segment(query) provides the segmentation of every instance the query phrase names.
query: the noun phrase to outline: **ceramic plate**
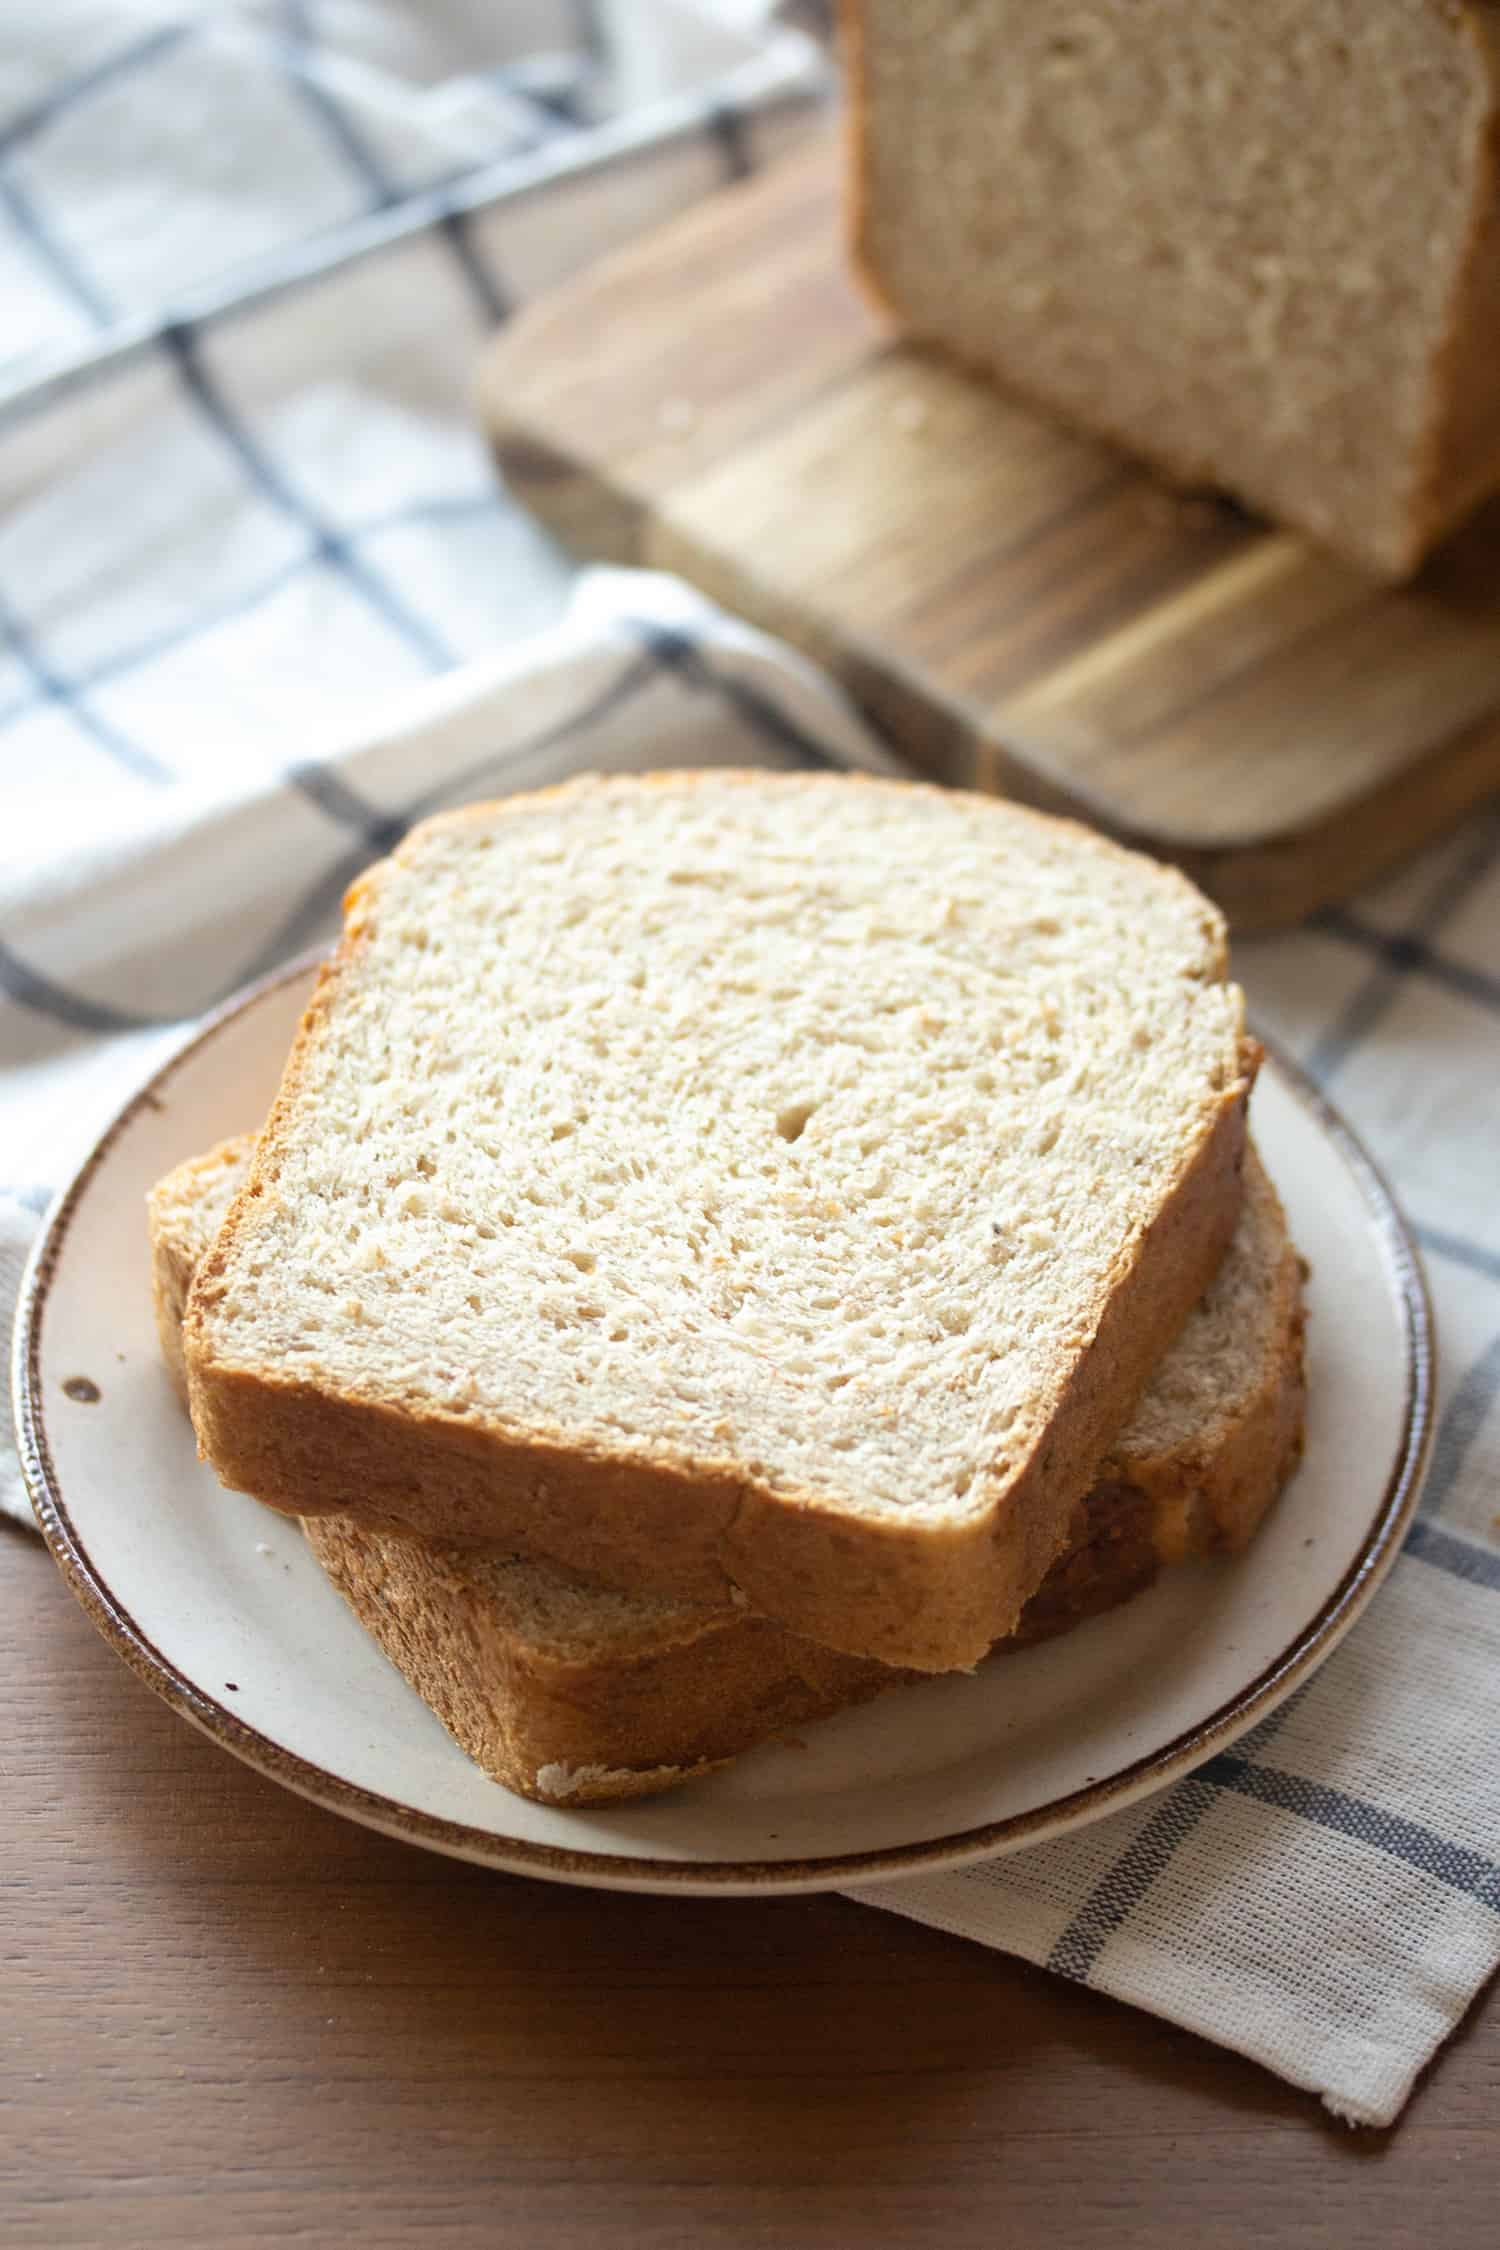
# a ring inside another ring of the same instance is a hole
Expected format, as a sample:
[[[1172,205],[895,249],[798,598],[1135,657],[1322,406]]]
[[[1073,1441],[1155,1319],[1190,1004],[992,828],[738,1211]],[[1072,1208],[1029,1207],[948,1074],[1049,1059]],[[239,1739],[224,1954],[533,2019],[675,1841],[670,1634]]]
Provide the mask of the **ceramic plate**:
[[[158,1363],[150,1301],[144,1193],[165,1169],[264,1116],[311,976],[306,963],[246,995],[191,1041],[118,1116],[55,1207],[29,1271],[17,1331],[17,1424],[40,1521],[68,1582],[115,1649],[175,1708],[252,1765],[325,1806],[408,1840],[514,1872],[618,1888],[747,1891],[814,1889],[940,1868],[1008,1851],[1094,1819],[1188,1770],[1262,1717],[1327,1656],[1375,1591],[1411,1514],[1429,1429],[1432,1379],[1428,1317],[1418,1263],[1387,1192],[1347,1130],[1289,1066],[1269,1058],[1253,1100],[1253,1128],[1311,1268],[1308,1449],[1296,1478],[1246,1557],[1170,1570],[1145,1597],[1067,1636],[962,1676],[895,1691],[670,1796],[595,1813],[537,1807],[487,1781],[358,1628],[288,1521],[218,1487]]]

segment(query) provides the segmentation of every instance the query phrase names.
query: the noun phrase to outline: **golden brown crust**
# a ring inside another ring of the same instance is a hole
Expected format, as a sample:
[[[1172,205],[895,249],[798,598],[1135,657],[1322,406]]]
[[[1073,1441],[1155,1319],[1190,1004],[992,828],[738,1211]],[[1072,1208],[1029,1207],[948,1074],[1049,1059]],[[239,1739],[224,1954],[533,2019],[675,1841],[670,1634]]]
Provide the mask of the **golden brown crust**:
[[[1490,0],[1483,7],[1463,10],[1463,25],[1490,85],[1491,101],[1480,178],[1472,212],[1472,224],[1455,279],[1447,330],[1437,358],[1431,389],[1431,416],[1420,465],[1411,540],[1404,567],[1413,568],[1439,536],[1500,484],[1500,394],[1495,381],[1494,356],[1500,340],[1500,24]]]
[[[519,1434],[454,1415],[395,1408],[377,1399],[325,1393],[277,1368],[241,1368],[215,1356],[210,1319],[227,1260],[257,1196],[276,1178],[280,1132],[295,1112],[308,1055],[363,944],[388,862],[378,863],[350,889],[344,937],[305,1011],[251,1174],[193,1288],[184,1330],[191,1403],[201,1449],[224,1482],[295,1516],[348,1515],[372,1528],[509,1548],[562,1563],[610,1584],[713,1606],[737,1601],[830,1649],[932,1672],[971,1667],[1016,1619],[1064,1543],[1073,1509],[1159,1360],[1217,1269],[1238,1220],[1246,1102],[1260,1053],[1244,1041],[1237,1076],[1213,1096],[1156,1215],[1119,1266],[1074,1364],[1060,1371],[1032,1454],[970,1513],[937,1526],[850,1513],[758,1484],[729,1462],[701,1461],[684,1468],[617,1454],[549,1429]],[[402,858],[428,833],[493,820],[493,804],[438,816],[399,848]],[[1224,972],[1223,923],[1184,879],[1162,871],[1193,897]],[[577,782],[504,803],[512,816],[590,786]],[[1088,850],[1114,856],[1120,848],[1071,823]],[[839,786],[909,791],[918,785],[861,778]],[[713,774],[713,782],[764,786],[764,773]],[[1007,815],[1056,833],[1048,817],[1008,806]],[[644,776],[644,786],[683,787],[684,775]],[[795,778],[787,788],[829,787],[824,778]]]
[[[475,1762],[504,1785],[542,1801],[591,1805],[651,1793],[700,1775],[756,1744],[868,1698],[901,1678],[888,1668],[819,1648],[763,1622],[724,1612],[689,1643],[626,1659],[566,1660],[501,1627],[478,1574],[465,1574],[461,1555],[429,1543],[378,1537],[345,1520],[320,1519],[303,1525],[316,1557],[362,1623]]]
[[[844,226],[846,247],[853,274],[880,314],[893,318],[893,310],[881,290],[867,251],[866,233],[868,216],[870,167],[866,155],[869,120],[869,94],[863,0],[838,0],[838,37],[844,89]]]
[[[1128,1481],[1100,1479],[1082,1505],[1072,1539],[1022,1613],[1016,1629],[991,1654],[1005,1654],[1070,1631],[1080,1623],[1126,1603],[1155,1582],[1162,1560],[1155,1541],[1155,1513],[1145,1492]]]

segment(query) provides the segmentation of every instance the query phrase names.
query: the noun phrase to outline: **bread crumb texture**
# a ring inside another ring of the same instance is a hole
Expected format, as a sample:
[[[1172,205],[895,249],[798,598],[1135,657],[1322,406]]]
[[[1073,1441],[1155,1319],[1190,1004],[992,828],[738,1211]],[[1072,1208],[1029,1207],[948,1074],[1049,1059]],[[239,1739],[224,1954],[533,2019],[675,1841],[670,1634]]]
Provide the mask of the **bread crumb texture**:
[[[1240,1072],[1241,998],[1225,981],[1220,918],[1184,880],[1079,829],[965,795],[840,779],[704,775],[589,783],[428,823],[354,890],[341,964],[320,998],[246,1196],[194,1299],[202,1359],[225,1369],[281,1369],[320,1389],[688,1468],[727,1463],[768,1490],[907,1520],[949,1513],[1031,1444],[1109,1293]]]

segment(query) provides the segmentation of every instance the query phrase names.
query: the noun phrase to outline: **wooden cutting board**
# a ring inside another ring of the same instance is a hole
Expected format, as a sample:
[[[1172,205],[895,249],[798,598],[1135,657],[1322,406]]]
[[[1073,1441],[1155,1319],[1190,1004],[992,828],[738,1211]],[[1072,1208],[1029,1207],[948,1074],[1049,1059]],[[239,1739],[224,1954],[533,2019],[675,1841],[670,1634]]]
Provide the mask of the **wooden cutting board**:
[[[525,311],[494,344],[482,378],[482,407],[510,485],[563,538],[588,556],[673,570],[823,662],[912,761],[947,780],[1078,813],[1189,868],[1244,929],[1282,924],[1333,898],[1440,829],[1500,782],[1500,507],[1487,510],[1410,588],[1394,592],[1224,504],[1172,495],[1110,450],[1072,435],[934,357],[897,342],[842,269],[836,147],[823,141],[791,162],[717,197]]]

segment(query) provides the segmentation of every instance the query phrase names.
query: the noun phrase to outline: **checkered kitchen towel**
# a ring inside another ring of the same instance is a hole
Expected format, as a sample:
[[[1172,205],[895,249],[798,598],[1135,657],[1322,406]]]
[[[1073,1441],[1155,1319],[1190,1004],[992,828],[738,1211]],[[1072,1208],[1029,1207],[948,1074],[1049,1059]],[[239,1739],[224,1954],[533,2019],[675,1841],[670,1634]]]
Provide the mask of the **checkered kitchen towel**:
[[[879,754],[814,674],[664,580],[598,573],[580,584],[499,492],[463,405],[477,340],[509,304],[620,234],[755,161],[794,124],[816,74],[803,45],[745,35],[756,0],[713,23],[680,7],[467,0],[288,0],[236,7],[158,0],[8,0],[0,37],[0,503],[0,1263],[12,1281],[48,1196],[117,1097],[213,1000],[326,928],[346,877],[429,807],[593,766],[704,760],[863,764]],[[994,1865],[878,1890],[869,1902],[1027,1956],[1247,2052],[1362,2123],[1389,2121],[1500,1955],[1500,1163],[1500,816],[1491,814],[1339,913],[1238,953],[1258,1016],[1334,1092],[1392,1174],[1429,1253],[1446,1380],[1426,1510],[1378,1603],[1326,1668],[1251,1737],[1163,1795],[1081,1832]],[[12,1454],[0,1447],[0,1484],[22,1506]],[[642,101],[670,137],[642,141]]]

